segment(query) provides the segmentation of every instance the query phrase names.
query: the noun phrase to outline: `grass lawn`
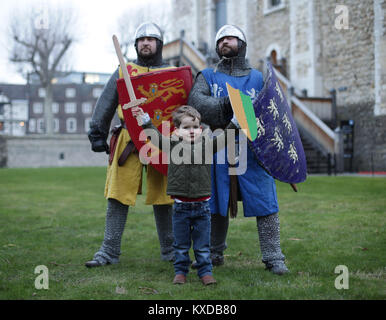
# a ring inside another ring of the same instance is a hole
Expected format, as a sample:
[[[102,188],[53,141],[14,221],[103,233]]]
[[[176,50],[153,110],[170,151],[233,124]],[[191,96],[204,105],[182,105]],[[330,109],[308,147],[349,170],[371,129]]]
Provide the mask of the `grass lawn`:
[[[255,218],[243,218],[241,203],[238,217],[230,221],[225,262],[224,266],[214,268],[214,276],[218,282],[216,286],[205,287],[200,283],[194,271],[189,274],[188,283],[181,286],[171,285],[174,274],[172,263],[160,261],[159,246],[151,206],[144,206],[144,195],[139,196],[135,207],[130,208],[122,243],[121,263],[101,268],[87,269],[83,263],[90,259],[101,244],[104,231],[106,201],[103,197],[105,168],[81,168],[0,169],[0,299],[137,299],[141,300],[206,299],[228,300],[291,299],[386,299],[386,235],[385,231],[386,211],[386,179],[373,177],[330,176],[311,176],[303,183],[298,185],[299,193],[294,193],[288,184],[277,182],[281,224],[281,245],[290,273],[282,276],[274,275],[265,270],[261,259]],[[49,290],[35,289],[35,266],[45,265],[49,272]],[[348,289],[335,289],[335,278],[341,275],[334,272],[338,265],[345,265],[349,270]]]

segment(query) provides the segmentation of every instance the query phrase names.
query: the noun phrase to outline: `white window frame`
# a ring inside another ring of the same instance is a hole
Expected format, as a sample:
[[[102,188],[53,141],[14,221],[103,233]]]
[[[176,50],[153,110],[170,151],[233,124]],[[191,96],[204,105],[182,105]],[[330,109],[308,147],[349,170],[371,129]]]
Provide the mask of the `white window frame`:
[[[38,97],[43,98],[46,96],[46,92],[45,88],[38,88]]]
[[[32,106],[33,112],[33,113],[38,114],[42,114],[43,112],[43,110],[44,106],[42,102],[34,102]]]
[[[91,118],[85,118],[84,127],[85,132],[88,132],[90,128]]]
[[[82,113],[85,114],[91,114],[92,112],[92,108],[93,104],[90,102],[83,102],[82,105]]]
[[[67,118],[66,121],[66,131],[69,133],[75,133],[77,130],[77,120],[78,119],[70,117],[72,118]],[[71,127],[71,122],[73,122],[73,128],[69,128]]]
[[[37,121],[36,132],[39,133],[44,133],[45,131],[44,123],[44,121],[45,123],[44,118],[38,118]]]
[[[76,102],[66,102],[64,106],[64,110],[66,114],[75,114],[77,110],[77,106]]]
[[[53,102],[52,105],[52,113],[55,114],[59,113],[59,103],[57,102]]]
[[[58,133],[60,128],[59,125],[59,120],[58,118],[54,118],[53,121],[53,132]]]
[[[27,121],[28,117],[28,100],[20,99],[15,99],[13,100],[12,101],[12,108],[13,118],[24,121]]]
[[[92,92],[92,96],[97,99],[102,94],[103,88],[97,87],[95,88],[93,88]]]
[[[286,6],[286,0],[281,0],[281,3],[277,5],[273,6],[272,7],[271,0],[264,0],[263,15],[267,15],[280,10],[284,9]]]
[[[36,127],[37,123],[35,118],[31,118],[30,120],[29,118],[29,132],[36,132]]]

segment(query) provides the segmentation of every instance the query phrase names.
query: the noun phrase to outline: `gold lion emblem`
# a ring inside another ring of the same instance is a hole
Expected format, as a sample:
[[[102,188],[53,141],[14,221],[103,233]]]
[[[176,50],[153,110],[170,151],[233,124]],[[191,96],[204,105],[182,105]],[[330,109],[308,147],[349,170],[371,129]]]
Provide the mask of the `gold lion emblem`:
[[[175,79],[170,79],[163,82],[159,85],[156,83],[150,83],[148,91],[145,90],[143,85],[138,85],[137,89],[143,96],[147,98],[146,104],[150,103],[156,99],[160,97],[166,103],[173,95],[177,94],[181,94],[183,99],[187,97],[185,89],[180,87],[184,86],[184,81],[180,79],[179,80]]]
[[[155,126],[157,127],[162,123],[163,119],[163,116],[162,118],[163,111],[160,109],[156,109],[155,111],[154,109],[153,121],[152,121]]]

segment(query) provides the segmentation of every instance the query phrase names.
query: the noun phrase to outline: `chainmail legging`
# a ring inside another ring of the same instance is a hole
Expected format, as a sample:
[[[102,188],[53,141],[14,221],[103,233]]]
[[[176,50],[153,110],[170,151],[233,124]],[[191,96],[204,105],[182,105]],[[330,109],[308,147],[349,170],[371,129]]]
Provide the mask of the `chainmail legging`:
[[[113,264],[119,262],[119,257],[121,253],[121,241],[127,217],[129,206],[125,205],[114,199],[108,199],[104,239],[101,247],[98,252],[96,252],[93,259],[104,265],[108,263]],[[173,246],[172,248],[173,241],[171,217],[171,206],[165,205],[153,205],[157,231],[160,243],[161,251],[161,258],[164,260],[171,260],[173,257]]]
[[[173,244],[174,240],[172,228],[172,205],[153,205],[156,226],[159,240],[160,244],[161,255],[161,259],[165,261],[171,261],[174,259],[174,255]]]
[[[284,261],[285,257],[282,253],[280,245],[280,225],[278,213],[260,217],[256,217],[261,252],[262,254],[262,259],[264,263],[276,261],[280,260]],[[223,251],[227,248],[226,241],[227,232],[229,224],[229,216],[225,217],[215,213],[212,217],[211,226],[212,230],[211,237],[211,258],[223,256]]]
[[[278,213],[269,215],[256,218],[257,222],[257,226],[259,237],[261,253],[262,253],[262,259],[264,263],[271,263],[275,261],[284,261],[285,257],[281,251],[280,242],[280,225]]]

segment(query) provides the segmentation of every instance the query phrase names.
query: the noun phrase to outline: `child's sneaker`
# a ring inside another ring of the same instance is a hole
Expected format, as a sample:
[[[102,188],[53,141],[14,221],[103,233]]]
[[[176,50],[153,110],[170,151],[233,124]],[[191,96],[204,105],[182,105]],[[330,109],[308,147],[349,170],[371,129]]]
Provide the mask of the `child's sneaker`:
[[[206,275],[200,278],[202,282],[204,285],[208,285],[215,284],[216,282],[216,280],[214,279],[212,275]]]

